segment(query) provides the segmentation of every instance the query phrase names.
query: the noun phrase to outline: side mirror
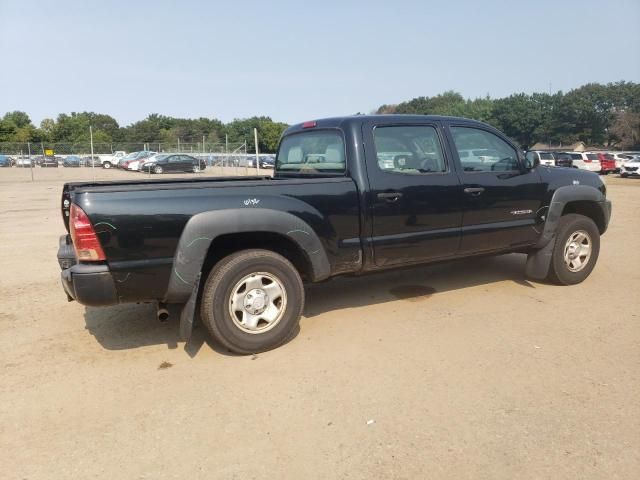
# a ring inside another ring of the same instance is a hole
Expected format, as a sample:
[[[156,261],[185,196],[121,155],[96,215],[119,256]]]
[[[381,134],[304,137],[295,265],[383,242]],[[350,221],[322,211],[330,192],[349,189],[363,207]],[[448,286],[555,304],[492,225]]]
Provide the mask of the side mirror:
[[[527,152],[529,153],[525,154],[524,161],[525,169],[530,170],[536,167],[540,164],[540,162],[537,155],[531,152]]]

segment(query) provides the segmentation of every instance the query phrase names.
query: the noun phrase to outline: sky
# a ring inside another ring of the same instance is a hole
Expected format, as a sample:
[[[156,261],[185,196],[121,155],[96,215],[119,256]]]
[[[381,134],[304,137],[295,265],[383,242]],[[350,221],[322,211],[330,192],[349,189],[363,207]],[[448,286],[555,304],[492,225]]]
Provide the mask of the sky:
[[[289,123],[322,117],[372,112],[380,106],[454,90],[471,99],[480,96],[502,97],[519,92],[566,91],[589,82],[640,81],[640,0],[437,1],[372,0],[262,1],[148,1],[0,0],[0,112],[25,110],[36,124],[46,117],[54,118],[60,113],[90,111],[112,115],[123,127],[154,113],[185,118],[209,117],[226,121],[258,115]]]

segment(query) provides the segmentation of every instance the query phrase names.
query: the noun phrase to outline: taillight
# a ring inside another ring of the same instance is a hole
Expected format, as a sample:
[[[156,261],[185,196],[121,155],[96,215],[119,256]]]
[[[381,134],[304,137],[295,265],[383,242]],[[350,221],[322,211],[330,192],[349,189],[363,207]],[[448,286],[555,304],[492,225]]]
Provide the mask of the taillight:
[[[78,261],[104,261],[106,258],[95,231],[85,212],[81,208],[72,203],[70,211],[70,233],[76,253]]]

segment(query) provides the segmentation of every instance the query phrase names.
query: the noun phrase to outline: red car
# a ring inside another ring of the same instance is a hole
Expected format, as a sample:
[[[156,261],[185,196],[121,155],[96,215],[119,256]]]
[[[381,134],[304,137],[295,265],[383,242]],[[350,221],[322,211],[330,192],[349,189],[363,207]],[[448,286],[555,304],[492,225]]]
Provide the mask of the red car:
[[[598,153],[598,159],[600,160],[601,168],[600,173],[607,174],[616,170],[616,166],[615,159],[612,154],[606,153]]]

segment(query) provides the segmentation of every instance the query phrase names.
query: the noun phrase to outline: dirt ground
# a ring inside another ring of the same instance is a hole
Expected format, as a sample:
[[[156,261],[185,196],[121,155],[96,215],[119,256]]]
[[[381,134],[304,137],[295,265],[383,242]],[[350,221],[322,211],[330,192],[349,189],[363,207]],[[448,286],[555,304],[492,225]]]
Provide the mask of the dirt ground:
[[[299,335],[284,347],[255,356],[233,356],[212,345],[201,327],[187,347],[177,340],[177,318],[160,325],[150,305],[123,305],[110,308],[88,308],[67,301],[61,287],[56,256],[58,235],[64,233],[58,206],[63,179],[87,177],[87,171],[65,169],[37,170],[38,182],[31,183],[29,170],[0,169],[0,353],[0,462],[3,479],[171,478],[244,479],[258,478],[441,479],[485,478],[640,479],[640,248],[640,180],[606,178],[614,208],[611,227],[603,238],[599,263],[591,277],[579,286],[561,287],[527,281],[523,275],[525,256],[506,255],[350,279],[346,278],[308,287],[306,308]],[[99,178],[132,178],[133,173],[99,170]]]

